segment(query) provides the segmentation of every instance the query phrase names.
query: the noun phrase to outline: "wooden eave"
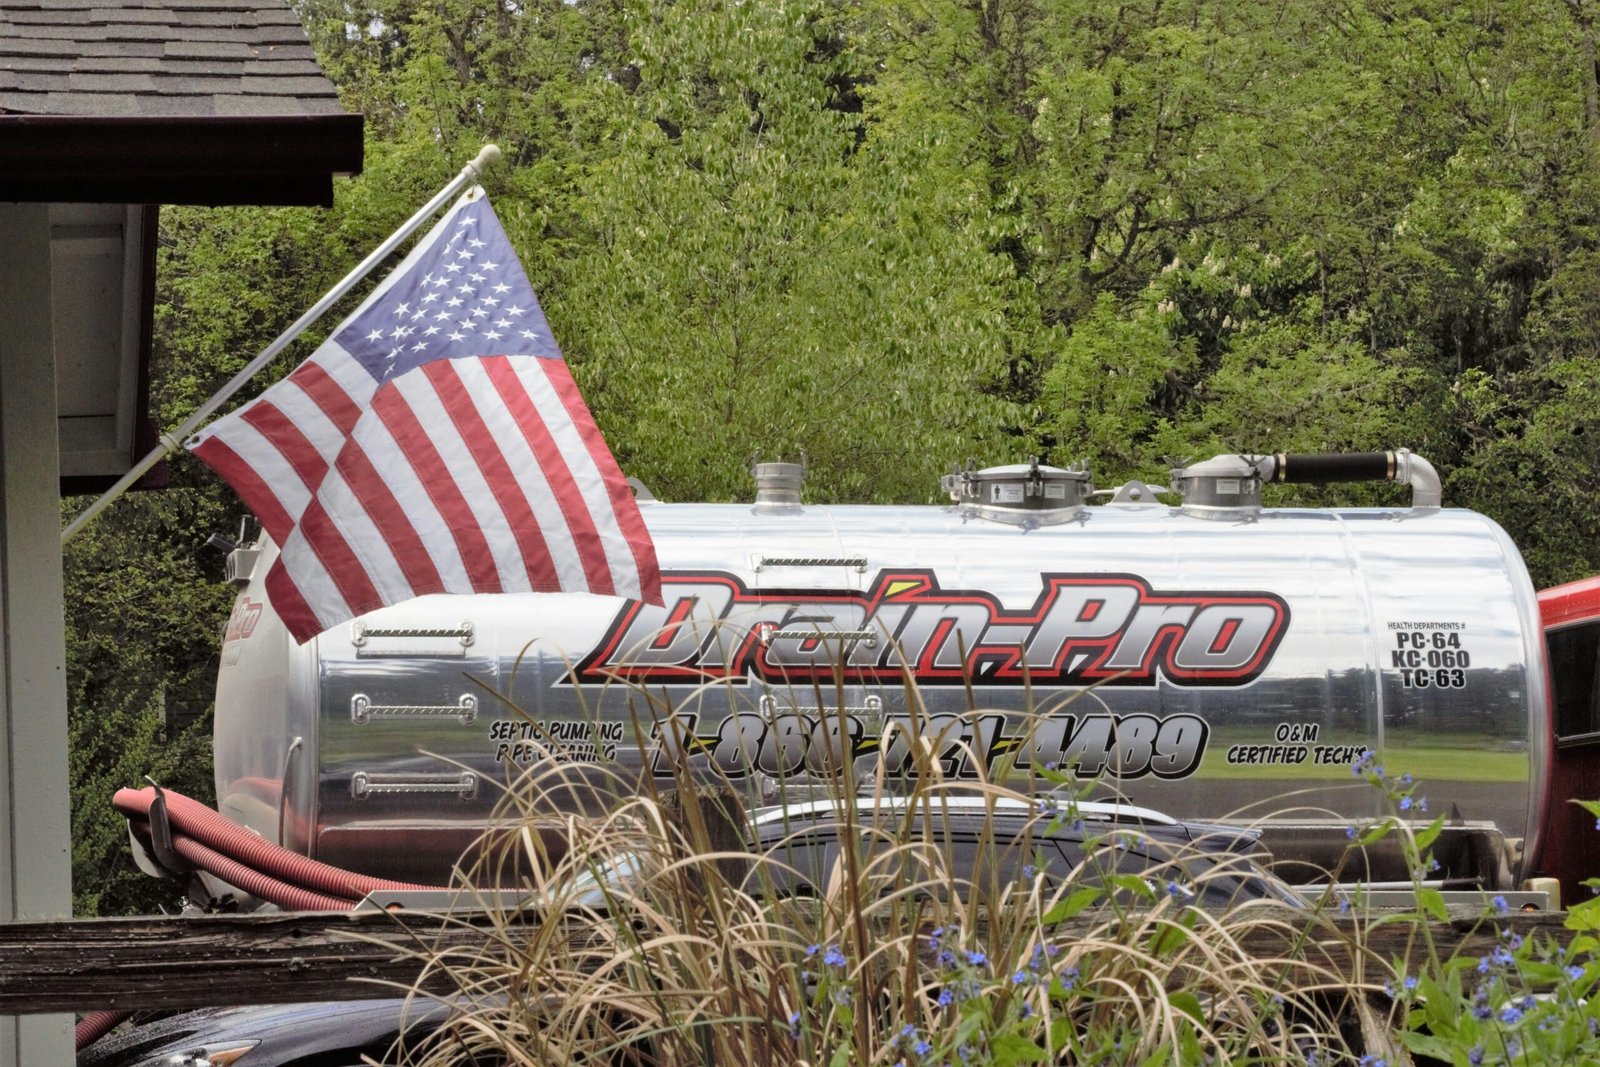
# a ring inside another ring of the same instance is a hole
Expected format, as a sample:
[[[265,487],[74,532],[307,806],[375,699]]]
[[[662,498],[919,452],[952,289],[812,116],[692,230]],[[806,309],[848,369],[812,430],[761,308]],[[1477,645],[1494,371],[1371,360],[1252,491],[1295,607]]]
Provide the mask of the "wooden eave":
[[[0,201],[205,205],[331,206],[333,176],[360,173],[363,156],[363,117],[359,114],[333,113],[277,116],[80,116],[0,114]]]

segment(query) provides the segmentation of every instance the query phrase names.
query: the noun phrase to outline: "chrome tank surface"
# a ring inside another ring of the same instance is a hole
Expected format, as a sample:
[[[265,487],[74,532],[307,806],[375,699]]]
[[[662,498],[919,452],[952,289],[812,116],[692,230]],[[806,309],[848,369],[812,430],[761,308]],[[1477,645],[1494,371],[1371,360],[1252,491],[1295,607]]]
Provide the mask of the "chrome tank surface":
[[[641,504],[665,574],[665,607],[577,594],[429,596],[371,614],[298,647],[285,635],[261,589],[274,549],[266,545],[227,631],[218,691],[216,757],[219,804],[225,814],[298,851],[370,873],[438,881],[488,819],[506,781],[551,759],[619,768],[626,780],[666,771],[674,758],[721,771],[764,797],[845,755],[866,775],[881,763],[893,774],[918,774],[908,733],[942,733],[933,755],[945,776],[1020,775],[1046,765],[1097,775],[1131,801],[1184,819],[1247,820],[1278,814],[1336,826],[1384,814],[1383,799],[1351,771],[1365,750],[1421,780],[1431,810],[1494,826],[1537,851],[1549,735],[1541,636],[1533,587],[1515,549],[1499,526],[1479,514],[1453,509],[1269,509],[1219,517],[1156,504],[1087,506],[1056,524],[996,522],[964,507]],[[905,673],[915,676],[920,701],[908,709]]]

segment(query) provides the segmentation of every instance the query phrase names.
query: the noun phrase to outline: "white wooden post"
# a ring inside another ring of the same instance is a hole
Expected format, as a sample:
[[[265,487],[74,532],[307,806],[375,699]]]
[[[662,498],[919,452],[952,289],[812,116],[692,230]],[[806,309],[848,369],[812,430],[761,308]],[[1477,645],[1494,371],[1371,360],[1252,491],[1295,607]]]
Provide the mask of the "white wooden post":
[[[0,922],[71,915],[70,835],[63,601],[55,376],[51,312],[49,217],[47,204],[0,204]],[[0,1067],[69,1067],[74,1061],[70,1015],[0,1018]]]

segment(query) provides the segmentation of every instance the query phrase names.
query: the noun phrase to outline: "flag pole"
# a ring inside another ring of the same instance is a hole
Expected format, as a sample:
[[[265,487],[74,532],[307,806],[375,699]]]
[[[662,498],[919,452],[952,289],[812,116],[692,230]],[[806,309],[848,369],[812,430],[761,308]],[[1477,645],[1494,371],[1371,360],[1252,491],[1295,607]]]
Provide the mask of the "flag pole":
[[[463,189],[477,182],[486,168],[502,156],[497,145],[487,144],[456,177],[263,350],[247,365],[178,427],[160,435],[158,444],[101,496],[64,528],[61,539],[63,545],[162,459],[182,447],[182,442],[203,424],[242,387],[414,232]]]

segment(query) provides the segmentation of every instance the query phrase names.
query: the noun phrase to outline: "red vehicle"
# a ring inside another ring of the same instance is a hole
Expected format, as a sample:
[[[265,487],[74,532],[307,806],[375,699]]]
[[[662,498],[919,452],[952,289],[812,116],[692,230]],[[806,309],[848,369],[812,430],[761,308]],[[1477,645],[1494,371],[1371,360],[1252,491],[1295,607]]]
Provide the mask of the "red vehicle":
[[[1561,882],[1563,901],[1570,903],[1590,896],[1582,881],[1600,875],[1596,852],[1596,820],[1571,799],[1600,799],[1600,580],[1598,576],[1540,591],[1537,598],[1546,635],[1552,709],[1552,720],[1549,789],[1554,802],[1548,808],[1542,868]]]

